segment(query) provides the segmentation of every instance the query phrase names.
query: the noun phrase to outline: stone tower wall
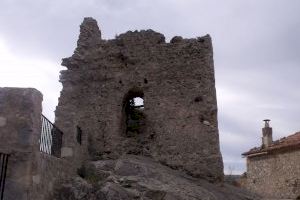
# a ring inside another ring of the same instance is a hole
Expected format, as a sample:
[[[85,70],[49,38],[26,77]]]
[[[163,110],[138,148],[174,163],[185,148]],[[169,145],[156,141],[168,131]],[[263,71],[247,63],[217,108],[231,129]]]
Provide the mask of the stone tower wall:
[[[64,133],[64,144],[65,152],[76,157],[78,164],[85,159],[97,159],[116,158],[125,153],[138,154],[149,156],[173,168],[182,170],[197,177],[202,177],[212,180],[222,179],[223,173],[223,166],[219,146],[217,115],[217,107],[215,87],[212,45],[210,35],[195,39],[183,39],[179,37],[173,38],[170,43],[166,43],[163,35],[152,30],[129,32],[122,34],[111,40],[102,40],[96,21],[91,18],[86,18],[82,24],[77,47],[72,57],[63,59],[63,65],[68,68],[61,73],[60,81],[64,85],[56,112],[56,125],[61,128]],[[126,126],[125,121],[124,101],[130,92],[142,94],[144,102],[145,125],[142,132],[135,137],[127,137],[125,133]],[[82,144],[77,143],[77,125],[82,131]]]

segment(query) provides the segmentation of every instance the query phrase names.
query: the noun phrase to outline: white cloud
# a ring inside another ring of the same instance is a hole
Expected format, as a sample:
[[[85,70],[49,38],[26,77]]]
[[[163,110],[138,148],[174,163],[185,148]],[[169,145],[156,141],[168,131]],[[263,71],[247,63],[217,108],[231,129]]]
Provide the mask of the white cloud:
[[[59,70],[58,66],[54,63],[48,60],[30,59],[19,56],[17,56],[10,51],[4,40],[0,36],[0,65],[1,63],[0,72],[0,87],[31,87],[37,89],[43,93],[43,113],[47,116],[53,121],[54,117],[54,113],[53,112],[57,103],[57,98],[61,89],[61,85],[57,80],[59,75],[58,70]]]
[[[91,16],[98,20],[104,39],[112,38],[117,34],[130,30],[150,28],[163,33],[169,39],[175,35],[180,35],[187,38],[199,36],[209,33],[212,37],[214,49],[214,54],[219,113],[219,124],[222,152],[225,163],[225,170],[230,165],[235,165],[241,171],[244,166],[240,154],[248,148],[260,145],[262,119],[271,118],[275,138],[290,134],[300,129],[299,121],[300,117],[300,96],[299,89],[300,59],[299,55],[300,49],[300,15],[299,11],[300,1],[294,0],[285,1],[281,0],[256,0],[248,1],[228,0],[224,1],[214,0],[117,0],[75,0],[71,1],[63,0],[40,1],[26,0],[0,0],[0,86],[36,87],[44,93],[44,109],[47,116],[53,114],[61,86],[58,82],[60,59],[71,55],[75,47],[79,31],[79,26],[84,16]]]

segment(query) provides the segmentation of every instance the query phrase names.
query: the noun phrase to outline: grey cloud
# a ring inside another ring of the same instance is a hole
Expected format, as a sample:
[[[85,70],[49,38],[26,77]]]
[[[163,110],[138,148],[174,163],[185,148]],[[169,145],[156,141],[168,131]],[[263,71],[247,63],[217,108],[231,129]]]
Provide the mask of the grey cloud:
[[[274,128],[274,133],[277,138],[299,130],[300,108],[299,76],[300,72],[300,14],[298,10],[300,6],[300,0],[285,0],[254,0],[250,1],[230,0],[223,1],[215,0],[130,0],[126,1],[122,0],[75,0],[69,1],[63,0],[41,1],[27,0],[0,0],[0,37],[5,40],[14,53],[26,57],[51,60],[57,64],[56,72],[62,69],[59,65],[62,57],[67,57],[71,55],[75,47],[81,21],[86,15],[97,19],[105,39],[112,38],[117,34],[130,30],[151,28],[164,34],[169,39],[176,35],[181,35],[187,38],[201,36],[209,33],[213,40],[217,90],[219,107],[219,125],[222,151],[226,167],[230,165],[236,165],[240,172],[244,169],[243,160],[240,155],[244,150],[260,144],[260,138],[261,120],[266,117],[271,117]],[[57,82],[59,78],[48,77],[49,81]],[[56,85],[53,91],[61,90]],[[232,145],[231,140],[225,138],[231,138],[236,144]],[[231,99],[227,99],[229,95],[234,95]],[[45,105],[46,109],[50,110],[49,105]],[[53,100],[58,98],[54,95]]]

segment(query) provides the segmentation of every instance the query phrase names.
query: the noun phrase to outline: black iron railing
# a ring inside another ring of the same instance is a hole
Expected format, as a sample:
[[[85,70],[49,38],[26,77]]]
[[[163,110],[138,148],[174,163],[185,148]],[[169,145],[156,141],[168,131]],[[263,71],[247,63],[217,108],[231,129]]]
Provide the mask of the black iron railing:
[[[40,142],[40,151],[57,157],[60,157],[61,153],[62,141],[62,137],[63,133],[43,115],[41,115],[42,124],[42,128]]]
[[[8,154],[0,153],[0,200],[3,200],[4,196],[4,192],[5,184],[6,174],[8,162],[9,155]]]

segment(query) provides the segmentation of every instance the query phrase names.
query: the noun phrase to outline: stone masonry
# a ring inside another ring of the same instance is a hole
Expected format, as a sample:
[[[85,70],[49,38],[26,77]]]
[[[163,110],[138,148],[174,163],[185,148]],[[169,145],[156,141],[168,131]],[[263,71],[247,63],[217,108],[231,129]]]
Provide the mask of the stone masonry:
[[[260,147],[256,147],[242,154],[247,158],[247,170],[246,183],[245,185],[247,189],[269,199],[300,199],[300,132],[288,136],[275,141],[272,138],[272,129],[269,125],[269,120],[265,120],[265,126],[262,130],[262,144]]]
[[[40,141],[42,125],[41,119],[42,109],[42,95],[38,90],[31,88],[0,88],[0,153],[4,153],[9,155],[8,159],[7,170],[4,192],[4,200],[44,200],[51,194],[55,185],[72,175],[71,173],[75,171],[72,167],[71,163],[66,159],[59,158],[40,152]],[[4,170],[0,165],[0,169]]]
[[[42,103],[42,94],[37,90],[30,88],[23,89],[17,88],[0,88],[0,152],[5,153],[10,155],[8,161],[7,174],[4,195],[4,200],[29,200],[34,195],[32,189],[33,181],[33,177],[37,172],[37,167],[35,163],[37,156],[36,152],[39,152],[39,144],[38,142],[40,137],[41,127],[40,115],[42,111],[41,101]]]
[[[266,155],[258,157],[249,158],[247,162],[247,183],[246,187],[250,190],[265,197],[277,199],[296,199],[296,197],[300,197],[300,166],[299,162],[300,156],[300,150],[296,151],[290,151],[278,154]]]
[[[111,40],[103,40],[96,21],[91,18],[85,18],[81,25],[79,38],[76,49],[71,57],[63,59],[62,65],[68,68],[61,72],[60,81],[64,84],[56,111],[56,124],[64,132],[62,156],[66,158],[70,157],[75,161],[74,165],[79,167],[84,160],[116,159],[125,154],[131,154],[148,156],[171,168],[181,170],[196,177],[201,177],[213,181],[221,180],[223,176],[223,167],[219,144],[217,116],[217,108],[214,73],[212,42],[209,35],[193,39],[184,39],[178,36],[173,38],[169,43],[165,42],[165,37],[161,34],[150,30],[129,32],[122,34]],[[143,110],[144,122],[141,132],[133,137],[127,137],[126,132],[126,120],[125,105],[127,100],[133,97],[141,97],[145,101]],[[80,129],[80,142],[77,140]]]

